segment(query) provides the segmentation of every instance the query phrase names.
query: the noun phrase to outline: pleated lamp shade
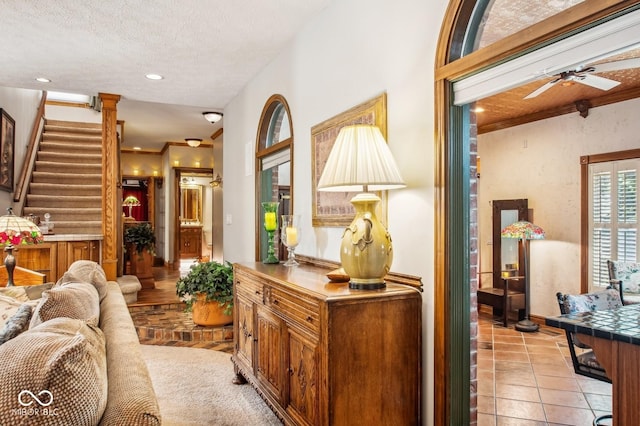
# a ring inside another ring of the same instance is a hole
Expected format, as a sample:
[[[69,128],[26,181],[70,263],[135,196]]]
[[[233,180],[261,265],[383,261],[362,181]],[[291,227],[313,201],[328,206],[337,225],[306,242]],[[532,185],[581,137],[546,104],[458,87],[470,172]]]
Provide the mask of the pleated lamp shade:
[[[358,192],[377,191],[402,188],[406,186],[401,176],[391,152],[379,128],[371,125],[344,126],[340,131],[328,158],[318,184],[318,190],[322,191],[343,192]]]

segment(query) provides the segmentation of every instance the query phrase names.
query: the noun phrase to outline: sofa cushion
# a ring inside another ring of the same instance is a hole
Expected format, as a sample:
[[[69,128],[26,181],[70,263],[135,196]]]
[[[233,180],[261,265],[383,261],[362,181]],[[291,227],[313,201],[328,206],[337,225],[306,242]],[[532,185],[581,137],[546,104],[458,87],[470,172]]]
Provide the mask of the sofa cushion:
[[[102,267],[98,263],[87,260],[79,260],[72,263],[66,272],[71,274],[82,282],[87,282],[93,284],[96,288],[100,297],[100,301],[102,301],[106,295],[108,290],[107,287],[107,282],[106,275]]]
[[[101,330],[80,320],[65,318],[55,318],[21,334],[0,347],[0,381],[3,389],[0,393],[0,424],[77,425],[97,425],[106,407],[108,390],[105,339]]]
[[[30,325],[31,328],[51,319],[59,317],[65,317],[83,320],[88,322],[93,325],[98,325],[100,313],[100,305],[98,293],[95,287],[90,284],[81,282],[79,283],[67,283],[63,286],[55,286],[49,290],[43,292],[42,297],[34,310]]]
[[[16,313],[6,322],[3,329],[0,330],[0,345],[1,345],[28,329],[30,319],[32,315],[33,307],[28,303],[23,303],[18,309]]]

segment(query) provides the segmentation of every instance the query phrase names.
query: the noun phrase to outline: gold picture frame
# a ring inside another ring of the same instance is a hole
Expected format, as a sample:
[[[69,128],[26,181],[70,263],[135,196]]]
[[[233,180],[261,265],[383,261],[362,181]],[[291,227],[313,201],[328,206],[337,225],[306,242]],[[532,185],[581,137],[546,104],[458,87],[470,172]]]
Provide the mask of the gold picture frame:
[[[312,156],[312,227],[337,227],[348,226],[354,218],[355,210],[349,200],[357,193],[351,192],[331,192],[317,191],[318,183],[330,152],[342,127],[357,124],[366,124],[378,126],[385,140],[387,136],[386,119],[386,92],[378,96],[337,115],[316,125],[311,128]],[[385,192],[382,194],[378,193],[382,200],[378,208],[379,220],[385,224],[387,208]]]

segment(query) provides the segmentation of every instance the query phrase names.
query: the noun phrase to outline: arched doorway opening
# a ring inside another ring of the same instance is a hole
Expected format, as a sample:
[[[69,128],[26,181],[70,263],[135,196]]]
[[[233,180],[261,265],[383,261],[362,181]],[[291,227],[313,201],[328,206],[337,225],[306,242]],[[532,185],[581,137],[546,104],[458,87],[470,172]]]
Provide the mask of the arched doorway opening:
[[[451,0],[441,30],[436,59],[435,73],[436,171],[436,214],[435,321],[439,326],[435,328],[434,403],[434,425],[475,423],[476,362],[475,358],[477,315],[475,304],[476,283],[472,266],[477,255],[477,242],[474,238],[476,195],[470,176],[475,175],[475,121],[468,105],[456,106],[453,100],[453,83],[542,46],[553,43],[571,34],[618,16],[638,7],[639,1],[619,1],[585,2],[572,7],[570,13],[560,13],[529,27],[524,31],[504,38],[485,48],[470,52],[480,23],[478,18],[491,2],[482,0]]]

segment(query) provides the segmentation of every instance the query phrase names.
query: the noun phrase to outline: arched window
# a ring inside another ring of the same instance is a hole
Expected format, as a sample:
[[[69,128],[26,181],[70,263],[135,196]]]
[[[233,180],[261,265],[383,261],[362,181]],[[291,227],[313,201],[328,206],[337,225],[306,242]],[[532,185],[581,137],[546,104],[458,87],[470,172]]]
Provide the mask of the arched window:
[[[281,214],[293,214],[293,204],[292,200],[293,188],[293,131],[289,107],[283,96],[275,94],[268,99],[263,109],[258,130],[256,149],[256,229],[259,236],[256,242],[256,260],[261,260],[266,257],[268,236],[264,228],[264,212],[262,206],[262,202],[279,202],[277,216],[279,224]],[[285,251],[277,238],[275,244],[275,254],[279,259],[283,259]],[[279,229],[276,233],[276,238],[279,234]]]

